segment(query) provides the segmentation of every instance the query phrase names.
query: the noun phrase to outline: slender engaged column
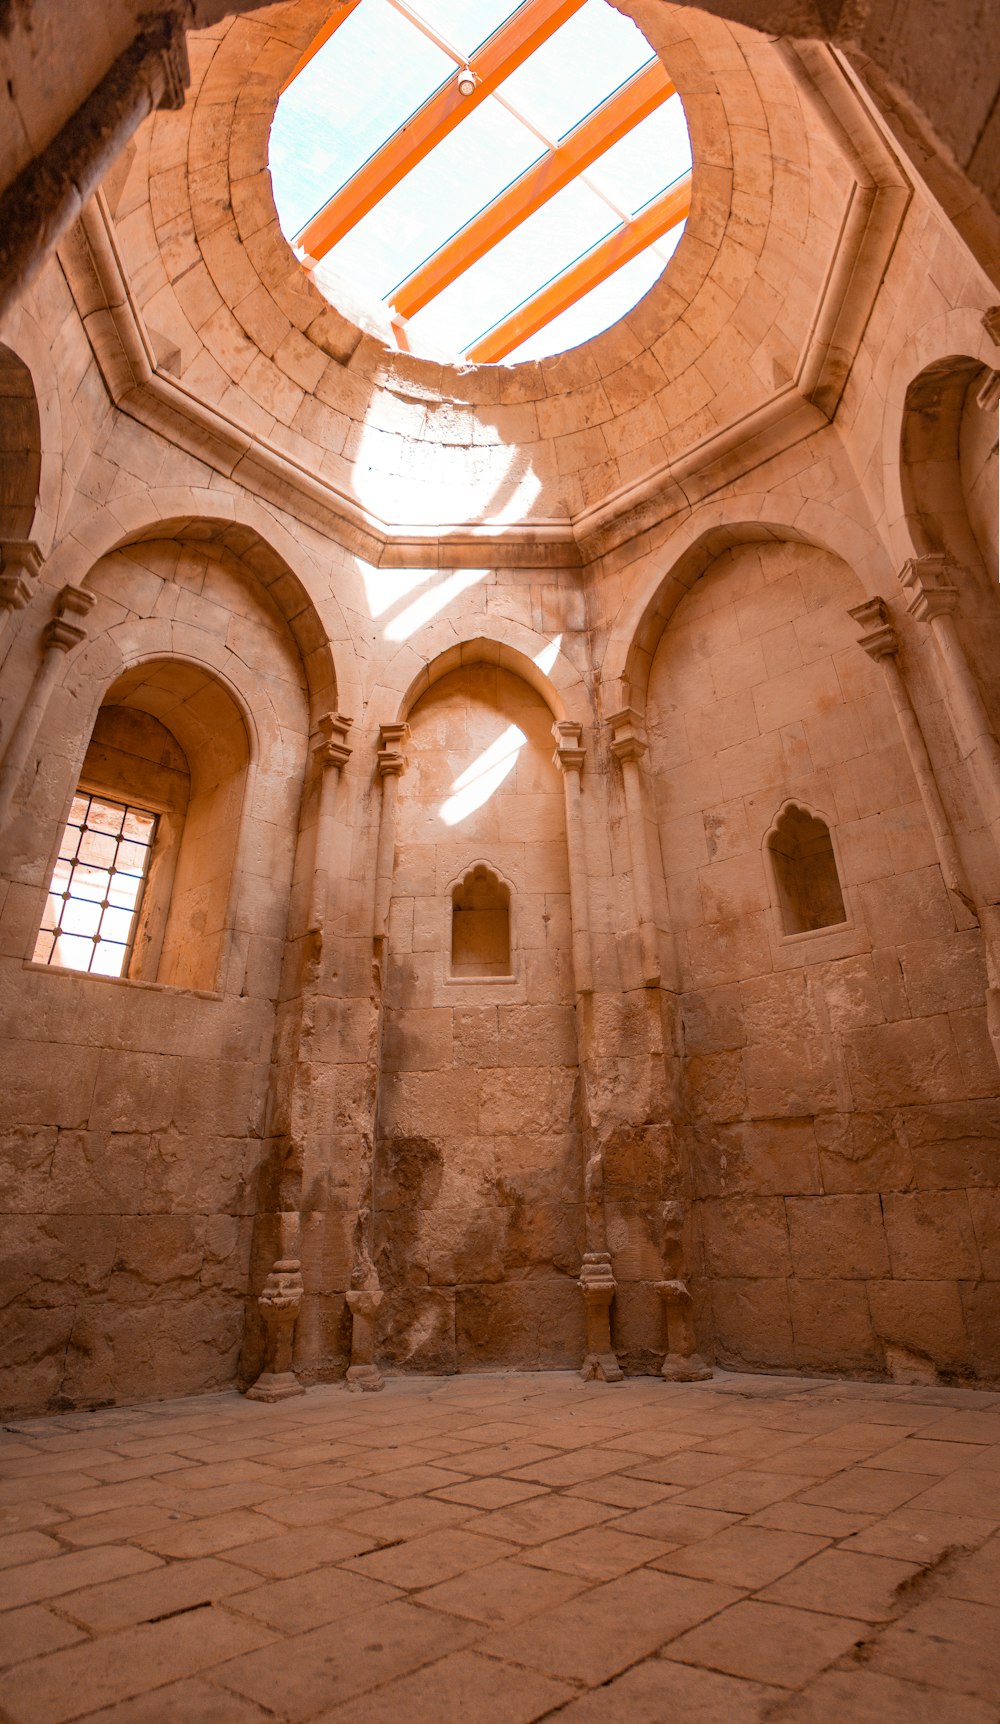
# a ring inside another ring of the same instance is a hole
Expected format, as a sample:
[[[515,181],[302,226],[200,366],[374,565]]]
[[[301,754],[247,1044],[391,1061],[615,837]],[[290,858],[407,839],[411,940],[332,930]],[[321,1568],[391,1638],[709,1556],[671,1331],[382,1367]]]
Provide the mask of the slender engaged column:
[[[640,762],[646,751],[647,744],[641,734],[639,714],[630,706],[609,717],[612,734],[611,750],[621,765],[627,813],[636,913],[640,936],[643,981],[645,986],[659,986],[661,977],[644,811]]]
[[[960,593],[948,576],[960,573],[945,556],[929,555],[907,561],[898,578],[907,594],[909,614],[930,625],[943,671],[943,689],[960,749],[973,771],[986,818],[1000,852],[1000,746],[995,735],[980,691],[958,634],[954,616]]]
[[[349,1390],[375,1392],[384,1388],[384,1381],[375,1361],[375,1321],[384,1296],[378,1285],[364,1288],[348,1290],[345,1299],[352,1316],[352,1334],[351,1363],[347,1372],[347,1386]]]
[[[313,753],[319,772],[319,800],[315,827],[312,878],[307,932],[322,934],[326,926],[330,902],[329,859],[334,844],[334,809],[342,771],[352,753],[346,737],[354,720],[332,713],[323,716],[319,722],[319,729],[323,740]]]
[[[383,725],[380,729],[377,768],[382,784],[382,798],[376,863],[374,937],[378,941],[386,936],[393,875],[396,826],[398,780],[406,768],[407,762],[402,750],[409,735],[409,725]]]
[[[881,669],[896,715],[932,833],[945,885],[967,914],[978,920],[978,914],[962,860],[939,791],[924,737],[898,661],[899,644],[885,599],[876,597],[848,610],[851,617],[869,631],[860,637],[858,644]]]
[[[17,303],[140,124],[155,108],[181,108],[189,75],[184,27],[179,11],[155,17],[115,61],[93,91],[40,154],[22,170],[0,198],[0,322]]]
[[[6,820],[14,793],[43,719],[51,692],[58,675],[61,658],[86,638],[86,630],[81,624],[95,603],[95,595],[76,587],[65,586],[56,600],[56,614],[46,625],[42,634],[43,653],[24,706],[12,730],[0,769],[0,825]],[[72,622],[73,616],[82,622]]]
[[[593,992],[592,960],[589,925],[589,898],[586,865],[581,782],[585,757],[582,741],[582,726],[568,721],[557,721],[552,729],[557,741],[554,760],[561,770],[564,786],[572,929],[572,944],[575,992],[580,994]]]
[[[31,598],[42,564],[42,557],[38,546],[32,541],[7,541],[0,541],[0,640],[6,631],[13,612],[24,608]]]
[[[263,1367],[256,1381],[245,1393],[249,1399],[274,1402],[306,1393],[294,1372],[292,1365],[295,1328],[304,1294],[300,1256],[300,1219],[297,1212],[281,1212],[278,1217],[279,1239],[279,1254],[267,1276],[257,1302],[266,1335]]]

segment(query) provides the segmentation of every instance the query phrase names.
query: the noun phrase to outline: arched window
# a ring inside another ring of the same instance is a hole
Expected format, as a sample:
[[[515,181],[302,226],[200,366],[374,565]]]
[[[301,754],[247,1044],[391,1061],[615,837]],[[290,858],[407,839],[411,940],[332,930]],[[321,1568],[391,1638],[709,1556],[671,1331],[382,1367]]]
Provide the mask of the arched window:
[[[845,923],[847,915],[829,828],[822,819],[791,803],[784,809],[767,839],[773,869],[782,924],[786,935],[808,932]]]
[[[505,977],[511,975],[510,891],[507,885],[484,864],[477,864],[452,891],[451,972],[454,977]]]
[[[210,672],[179,660],[153,660],[125,672],[108,691],[98,713],[52,871],[50,887],[33,955],[36,963],[208,990],[215,987],[229,917],[232,881],[249,757],[247,731],[234,699]]]

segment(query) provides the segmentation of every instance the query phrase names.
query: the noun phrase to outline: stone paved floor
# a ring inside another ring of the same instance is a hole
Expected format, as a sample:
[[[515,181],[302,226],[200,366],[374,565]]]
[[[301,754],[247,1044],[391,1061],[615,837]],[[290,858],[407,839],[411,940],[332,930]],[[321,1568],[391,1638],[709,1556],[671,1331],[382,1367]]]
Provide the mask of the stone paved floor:
[[[646,1378],[607,1388],[562,1373],[391,1380],[384,1395],[354,1396],[334,1385],[274,1407],[226,1394],[8,1424],[0,1453],[0,1715],[6,1724],[160,1724],[251,1724],[266,1720],[386,1724],[674,1724],[998,1724],[1000,1706],[1000,1394],[723,1374],[707,1385],[671,1386]]]

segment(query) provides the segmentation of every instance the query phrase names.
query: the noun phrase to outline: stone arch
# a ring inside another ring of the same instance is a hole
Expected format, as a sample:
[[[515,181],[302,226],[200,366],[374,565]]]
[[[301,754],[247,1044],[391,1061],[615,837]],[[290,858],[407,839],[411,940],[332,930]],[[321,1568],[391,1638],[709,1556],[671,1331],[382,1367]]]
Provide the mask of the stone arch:
[[[668,543],[673,561],[651,589],[639,586],[625,603],[614,626],[602,668],[605,709],[613,711],[630,704],[644,711],[649,674],[656,648],[678,604],[717,558],[740,544],[790,542],[825,550],[851,566],[866,591],[873,591],[890,576],[884,552],[873,533],[853,519],[820,502],[805,504],[793,523],[781,513],[781,502],[761,495],[759,512],[753,516],[743,497],[710,504],[687,519]]]
[[[37,400],[30,370],[10,347],[0,343],[0,542],[29,541],[33,536],[41,479],[41,426]]]
[[[14,466],[9,467],[8,437],[1,435],[4,473],[0,485],[3,508],[0,514],[0,537],[32,541],[44,557],[49,552],[56,529],[62,478],[62,436],[58,384],[47,339],[23,307],[5,329],[0,353],[2,360],[0,410],[6,418],[9,403],[14,407],[8,423],[17,438]],[[27,510],[27,531],[14,531],[15,525],[23,525]],[[7,499],[8,483],[13,482],[14,498]],[[17,517],[9,513],[12,502]]]
[[[887,538],[895,568],[932,548],[913,515],[913,490],[904,471],[904,453],[915,429],[910,415],[923,416],[936,390],[942,386],[950,369],[956,376],[964,370],[967,388],[978,368],[995,368],[1000,361],[997,343],[986,328],[982,311],[966,306],[929,321],[903,341],[894,361],[886,395],[881,448]]]
[[[911,535],[921,553],[950,553],[962,564],[990,563],[991,553],[978,538],[970,517],[970,500],[965,481],[963,450],[969,429],[984,432],[988,441],[996,428],[996,403],[980,408],[976,399],[987,374],[981,362],[967,354],[951,354],[924,368],[907,386],[901,425],[899,459],[902,500]]]
[[[95,564],[110,553],[144,541],[175,538],[198,544],[218,544],[238,558],[261,582],[285,620],[302,658],[314,717],[347,701],[349,689],[358,701],[358,682],[350,633],[337,600],[330,594],[314,599],[319,572],[313,560],[286,528],[249,495],[215,491],[210,487],[151,490],[140,497],[116,500],[115,507],[98,510],[63,540],[50,562],[46,576],[57,587],[66,582],[82,585]],[[348,665],[347,675],[339,675],[334,659],[334,642],[340,662]]]
[[[395,712],[395,722],[404,722],[422,695],[442,677],[466,665],[478,663],[496,664],[518,677],[536,691],[551,711],[555,720],[568,716],[564,691],[575,693],[575,685],[569,674],[570,666],[560,673],[558,668],[565,655],[557,655],[550,675],[538,667],[537,659],[550,643],[543,640],[540,653],[532,657],[525,647],[537,643],[538,637],[532,637],[530,631],[510,624],[508,633],[522,638],[524,644],[517,646],[510,640],[481,636],[449,646],[426,661],[407,684]],[[385,678],[391,687],[391,673],[398,660],[394,660]]]

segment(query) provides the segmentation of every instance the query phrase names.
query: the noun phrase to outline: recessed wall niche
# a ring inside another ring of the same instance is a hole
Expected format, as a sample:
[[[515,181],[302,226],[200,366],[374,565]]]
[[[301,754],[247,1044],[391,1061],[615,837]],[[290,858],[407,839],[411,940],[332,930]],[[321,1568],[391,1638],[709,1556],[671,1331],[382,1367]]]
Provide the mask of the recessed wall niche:
[[[503,977],[511,975],[510,888],[485,864],[477,864],[451,892],[451,975],[461,979]]]
[[[830,830],[822,819],[793,804],[788,804],[782,811],[767,841],[773,869],[783,930],[786,935],[800,934],[843,924],[847,917]]]

